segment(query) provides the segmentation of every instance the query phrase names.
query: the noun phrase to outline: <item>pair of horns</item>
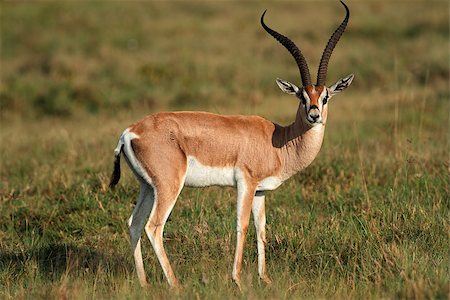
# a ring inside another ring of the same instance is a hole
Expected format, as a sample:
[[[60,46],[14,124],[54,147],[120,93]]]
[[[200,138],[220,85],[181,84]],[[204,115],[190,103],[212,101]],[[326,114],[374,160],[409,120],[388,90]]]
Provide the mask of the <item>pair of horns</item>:
[[[298,66],[302,80],[303,86],[307,86],[312,85],[309,69],[305,58],[299,49],[290,39],[268,27],[264,22],[264,17],[267,10],[261,15],[261,24],[264,29],[287,49],[294,58]],[[346,12],[346,16],[342,22],[332,35],[329,40],[323,52],[318,71],[316,86],[324,86],[326,81],[328,65],[332,52],[343,33],[344,32],[348,22],[350,14],[348,8],[344,2],[340,1],[345,8]]]

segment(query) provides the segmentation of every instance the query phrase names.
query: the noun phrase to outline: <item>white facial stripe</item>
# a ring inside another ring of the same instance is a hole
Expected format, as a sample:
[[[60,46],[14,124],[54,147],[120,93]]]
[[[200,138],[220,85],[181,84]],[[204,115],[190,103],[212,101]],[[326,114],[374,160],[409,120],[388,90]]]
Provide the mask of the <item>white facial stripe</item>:
[[[309,96],[304,88],[303,90],[302,88],[302,95],[306,101],[303,104],[303,98],[302,101],[302,105],[306,106],[305,107],[305,112],[308,113],[310,106],[310,100]]]
[[[319,96],[318,103],[318,107],[314,105],[312,108],[311,104],[311,100],[309,96],[304,88],[302,90],[302,95],[305,99],[305,103],[301,102],[304,107],[306,116],[306,120],[309,124],[314,125],[320,124],[323,122],[322,117],[322,112],[324,104],[323,101],[326,97],[328,100],[329,96],[328,89],[325,87]]]
[[[320,110],[322,110],[322,109],[323,104],[324,106],[323,101],[326,97],[328,102],[329,98],[328,89],[325,87],[320,96],[319,99]]]
[[[308,94],[307,93],[305,89],[303,89],[302,92],[302,94],[305,99],[307,103],[310,103],[310,99]]]

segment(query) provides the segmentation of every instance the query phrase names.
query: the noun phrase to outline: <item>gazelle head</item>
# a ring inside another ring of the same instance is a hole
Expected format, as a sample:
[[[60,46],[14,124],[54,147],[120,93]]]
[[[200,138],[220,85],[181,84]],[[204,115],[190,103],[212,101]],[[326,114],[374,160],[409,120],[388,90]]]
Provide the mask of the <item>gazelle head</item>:
[[[348,7],[341,1],[346,11],[346,15],[343,21],[331,36],[323,52],[318,71],[316,84],[312,84],[309,69],[306,60],[300,50],[290,39],[268,27],[264,22],[265,10],[261,17],[261,24],[264,29],[287,49],[294,58],[297,64],[299,69],[303,87],[299,88],[294,84],[278,78],[276,81],[281,90],[289,94],[295,95],[301,102],[302,109],[300,111],[303,118],[307,123],[313,126],[320,124],[324,124],[326,121],[328,108],[327,103],[331,98],[349,86],[354,78],[353,73],[337,81],[336,83],[329,87],[326,86],[326,80],[328,64],[330,58],[333,50],[344,31],[347,25],[350,15]]]

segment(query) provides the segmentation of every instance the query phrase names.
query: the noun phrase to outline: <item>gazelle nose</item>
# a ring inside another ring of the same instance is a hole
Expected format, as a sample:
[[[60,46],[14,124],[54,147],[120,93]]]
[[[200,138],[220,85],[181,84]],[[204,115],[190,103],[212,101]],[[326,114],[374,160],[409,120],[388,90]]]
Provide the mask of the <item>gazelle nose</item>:
[[[316,121],[320,116],[318,109],[311,109],[309,112],[309,117],[314,121]]]

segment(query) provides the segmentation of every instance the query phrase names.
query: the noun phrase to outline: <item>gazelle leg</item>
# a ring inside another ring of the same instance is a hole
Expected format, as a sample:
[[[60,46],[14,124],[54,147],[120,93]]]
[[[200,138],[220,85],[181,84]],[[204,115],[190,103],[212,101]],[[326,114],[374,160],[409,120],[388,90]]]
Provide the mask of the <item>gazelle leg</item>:
[[[238,182],[237,191],[237,236],[235,257],[233,267],[232,277],[237,286],[241,289],[240,279],[240,275],[242,264],[243,251],[245,240],[246,234],[248,229],[249,221],[253,198],[255,191],[255,186],[251,186],[243,182]]]
[[[149,219],[145,227],[145,231],[153,247],[161,266],[170,286],[177,287],[178,283],[170,264],[163,245],[163,232],[164,226],[171,212],[181,190],[181,186],[177,192],[169,189],[165,189],[160,185],[161,187],[155,190],[155,203]]]
[[[265,253],[266,236],[265,227],[266,222],[265,207],[265,196],[263,192],[257,192],[254,197],[252,206],[252,210],[256,231],[257,239],[258,261],[258,270],[259,276],[262,281],[267,284],[271,284],[271,281],[266,272]]]
[[[132,214],[129,219],[128,223],[131,242],[131,247],[133,252],[136,268],[136,269],[140,284],[142,287],[146,287],[148,285],[147,283],[144,269],[140,243],[141,235],[142,230],[149,215],[153,205],[154,199],[153,189],[149,185],[145,183],[141,183],[139,196],[138,196],[135,207]]]

